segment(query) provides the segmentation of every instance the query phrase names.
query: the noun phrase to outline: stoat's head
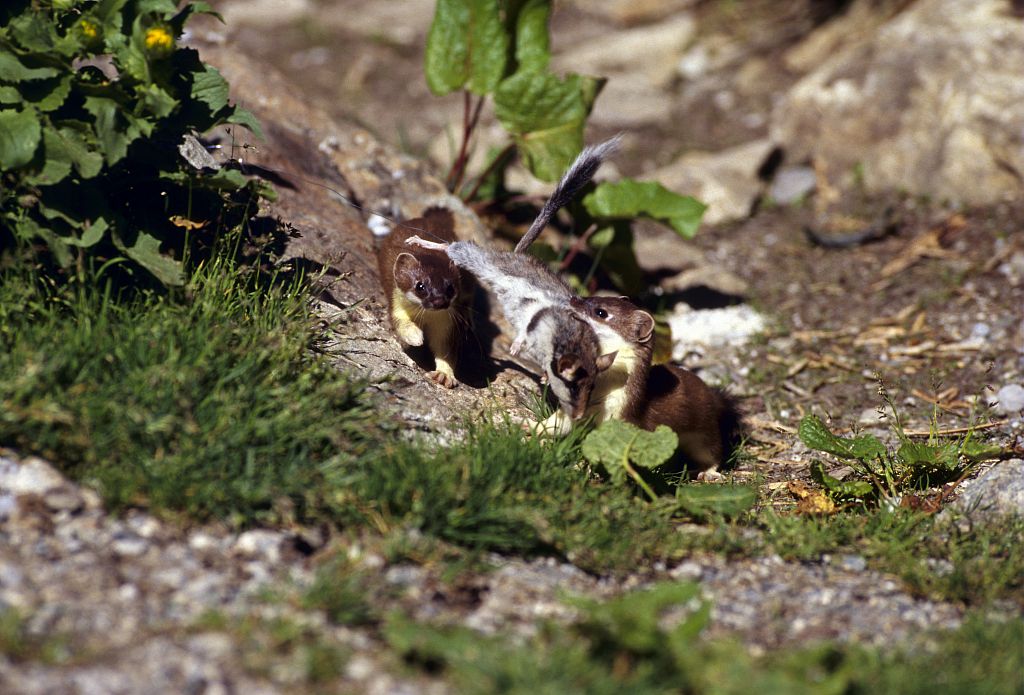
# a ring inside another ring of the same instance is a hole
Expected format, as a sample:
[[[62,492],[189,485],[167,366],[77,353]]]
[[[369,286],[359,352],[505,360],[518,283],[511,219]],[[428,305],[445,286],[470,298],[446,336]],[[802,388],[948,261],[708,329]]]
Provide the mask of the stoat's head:
[[[438,310],[447,309],[458,294],[460,277],[458,269],[443,252],[421,250],[414,252],[401,252],[395,260],[393,271],[396,285],[410,302],[429,310]]]
[[[573,298],[572,303],[573,309],[592,325],[606,348],[614,342],[616,337],[630,347],[646,346],[653,342],[655,322],[651,314],[641,309],[625,297],[594,296],[586,298]]]

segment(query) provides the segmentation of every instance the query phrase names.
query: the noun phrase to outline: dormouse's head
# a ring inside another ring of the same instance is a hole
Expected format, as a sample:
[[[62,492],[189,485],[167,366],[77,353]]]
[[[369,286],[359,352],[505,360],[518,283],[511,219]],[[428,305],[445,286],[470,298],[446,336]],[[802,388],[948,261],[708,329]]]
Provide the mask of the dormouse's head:
[[[424,250],[415,253],[405,252],[399,254],[395,261],[393,271],[396,285],[404,294],[408,300],[429,310],[440,310],[447,309],[458,294],[460,283],[460,276],[457,268],[444,253]]]
[[[592,327],[572,314],[563,329],[554,334],[552,357],[546,368],[550,388],[558,399],[563,410],[574,420],[584,416],[598,374],[609,368],[614,361],[616,353],[599,354],[599,342]]]
[[[625,297],[594,296],[586,298],[573,298],[572,303],[573,309],[580,313],[597,331],[604,345],[610,344],[605,335],[611,330],[628,345],[635,347],[649,344],[654,338],[655,322],[651,314],[641,309]]]

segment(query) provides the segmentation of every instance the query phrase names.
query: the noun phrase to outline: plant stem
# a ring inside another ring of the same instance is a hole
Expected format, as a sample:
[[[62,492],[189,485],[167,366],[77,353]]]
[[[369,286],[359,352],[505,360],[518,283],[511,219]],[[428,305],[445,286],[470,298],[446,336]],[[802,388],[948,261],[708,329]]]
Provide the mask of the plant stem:
[[[461,186],[465,173],[468,158],[469,142],[478,122],[485,96],[480,97],[474,108],[472,104],[472,95],[468,90],[464,90],[464,107],[462,140],[457,158],[453,164],[446,182],[449,191],[454,192]]]
[[[561,272],[567,270],[569,266],[589,239],[596,231],[598,227],[595,222],[575,241],[569,251],[561,262],[559,268]]]
[[[484,171],[477,177],[475,184],[469,193],[461,199],[466,203],[474,199],[483,183],[496,169],[505,158],[514,151],[515,143],[509,143],[488,165]]]

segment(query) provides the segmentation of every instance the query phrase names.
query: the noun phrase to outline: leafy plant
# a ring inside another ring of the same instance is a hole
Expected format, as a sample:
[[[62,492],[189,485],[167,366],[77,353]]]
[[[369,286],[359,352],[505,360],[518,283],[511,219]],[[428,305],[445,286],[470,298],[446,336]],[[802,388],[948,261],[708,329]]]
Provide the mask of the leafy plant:
[[[492,195],[502,190],[501,173],[511,160],[510,153],[517,152],[528,171],[543,181],[556,181],[582,150],[585,124],[605,79],[571,73],[560,77],[549,70],[550,54],[548,30],[551,0],[438,0],[427,40],[425,63],[426,82],[433,93],[440,96],[463,90],[464,110],[461,145],[447,179],[450,190],[462,190],[469,158],[469,145],[486,99],[492,97],[496,117],[510,136],[511,143],[489,156],[489,164],[464,194],[467,201],[483,191]],[[657,183],[625,179],[614,184],[600,183],[572,210],[577,229],[586,230],[580,241],[588,243],[596,261],[582,284],[586,284],[598,264],[620,288],[633,295],[642,289],[629,223],[639,216],[665,222],[687,239],[695,234],[706,206],[693,198],[673,193]]]
[[[736,516],[751,508],[757,500],[757,490],[754,486],[716,484],[679,486],[675,488],[675,497],[668,504],[657,492],[672,489],[671,478],[658,469],[673,456],[678,445],[678,436],[666,426],[660,425],[653,431],[644,430],[622,420],[608,420],[589,433],[582,443],[582,453],[589,462],[605,471],[614,483],[623,484],[628,480],[635,482],[653,502],[657,502],[673,513],[680,512],[699,519],[714,516]]]
[[[854,478],[840,480],[828,474],[821,459],[812,461],[810,469],[812,479],[820,485],[828,496],[837,501],[865,503],[886,500],[889,505],[897,505],[907,493],[962,478],[968,474],[978,462],[1000,455],[1001,447],[972,441],[970,432],[962,438],[950,441],[942,440],[932,433],[927,442],[914,441],[904,432],[897,409],[883,386],[880,393],[892,412],[893,430],[899,445],[889,448],[878,438],[869,434],[852,437],[841,437],[832,433],[817,415],[808,414],[801,421],[798,432],[801,441],[810,448],[830,454],[848,463],[854,470]]]
[[[238,124],[260,133],[252,114],[229,103],[227,83],[217,70],[201,62],[196,50],[178,44],[187,20],[194,14],[214,14],[205,2],[185,3],[179,10],[174,0],[71,0],[44,2],[7,2],[0,11],[0,220],[7,234],[0,233],[0,247],[21,244],[65,270],[74,264],[116,262],[143,281],[175,286],[184,283],[183,259],[190,244],[241,224],[257,195],[269,195],[269,189],[232,169],[220,167],[208,156],[210,166],[197,170],[179,150],[199,144],[191,136],[221,125]]]

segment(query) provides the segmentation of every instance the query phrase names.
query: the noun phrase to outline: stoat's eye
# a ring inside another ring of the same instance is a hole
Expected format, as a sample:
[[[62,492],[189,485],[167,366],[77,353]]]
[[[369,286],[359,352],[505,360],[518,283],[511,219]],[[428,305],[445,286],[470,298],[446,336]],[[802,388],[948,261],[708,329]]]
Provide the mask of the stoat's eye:
[[[421,281],[416,283],[414,288],[415,290],[418,294],[422,294],[425,290],[425,284]]]
[[[597,308],[595,311],[596,316],[599,318],[604,319],[608,318],[608,312],[601,308]]]

